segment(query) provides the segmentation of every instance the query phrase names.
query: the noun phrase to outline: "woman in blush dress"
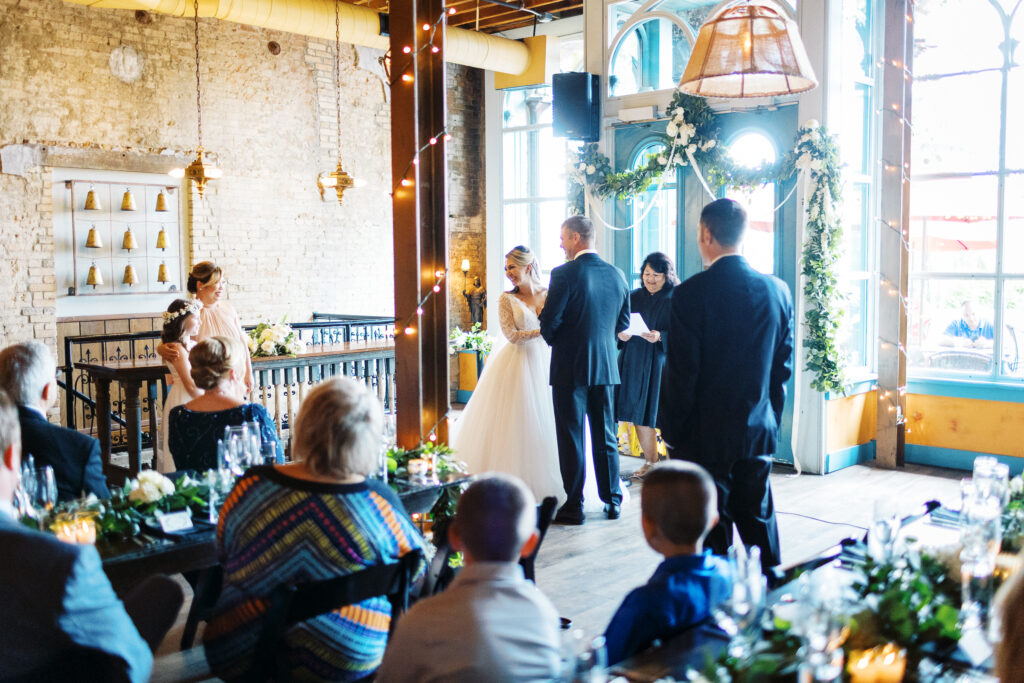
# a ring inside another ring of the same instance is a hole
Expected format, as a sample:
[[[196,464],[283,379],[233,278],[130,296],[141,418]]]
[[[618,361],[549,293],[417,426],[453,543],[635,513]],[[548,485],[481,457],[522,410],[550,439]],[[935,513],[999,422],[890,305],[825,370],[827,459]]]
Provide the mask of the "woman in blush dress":
[[[200,326],[200,312],[203,305],[197,301],[178,299],[173,302],[163,314],[164,323],[160,341],[166,345],[180,345],[185,354],[178,354],[174,361],[164,361],[173,379],[169,392],[164,401],[163,410],[161,436],[157,446],[157,456],[156,469],[164,473],[174,471],[175,467],[168,448],[169,414],[174,407],[181,405],[201,395],[204,391],[198,388],[191,377],[191,366],[187,354],[197,342],[193,339]]]
[[[557,497],[559,507],[566,501],[566,495],[560,470],[550,383],[550,348],[540,335],[538,315],[546,299],[547,289],[541,285],[538,260],[529,248],[518,245],[506,255],[505,274],[514,287],[499,297],[498,316],[502,332],[508,342],[489,357],[472,396],[457,425],[452,445],[472,473],[496,471],[514,475],[523,480],[539,501],[548,496]],[[584,491],[585,510],[591,511],[604,509],[597,491],[592,459],[588,455]],[[623,504],[629,498],[624,487]]]

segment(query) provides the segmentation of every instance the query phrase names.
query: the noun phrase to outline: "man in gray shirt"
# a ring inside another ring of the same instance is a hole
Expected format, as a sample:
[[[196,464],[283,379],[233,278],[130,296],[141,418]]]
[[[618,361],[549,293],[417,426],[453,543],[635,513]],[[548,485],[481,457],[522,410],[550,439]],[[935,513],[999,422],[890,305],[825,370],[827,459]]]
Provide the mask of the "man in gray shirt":
[[[537,542],[535,498],[521,481],[508,475],[490,474],[476,481],[462,494],[450,534],[452,546],[464,553],[465,565],[445,592],[418,603],[399,621],[375,680],[379,683],[414,680],[418,683],[500,681],[539,681],[557,678],[559,663],[559,617],[549,600],[530,582],[525,579],[517,559],[532,552]]]

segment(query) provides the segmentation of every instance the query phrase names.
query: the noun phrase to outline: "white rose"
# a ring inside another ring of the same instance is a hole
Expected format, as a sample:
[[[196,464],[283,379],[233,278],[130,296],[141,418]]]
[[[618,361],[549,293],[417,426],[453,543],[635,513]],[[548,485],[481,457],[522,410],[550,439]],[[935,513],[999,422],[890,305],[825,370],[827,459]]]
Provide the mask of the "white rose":
[[[596,167],[593,165],[587,165],[586,170],[587,174],[594,174],[596,171]]]
[[[686,149],[687,153],[692,154],[696,152],[697,148],[696,144],[692,143],[688,145]]]
[[[175,491],[175,486],[173,482],[166,477],[162,477],[159,483],[159,488],[162,494],[167,495],[172,495]]]
[[[580,164],[579,162],[578,169],[581,171],[585,171],[587,167],[587,165],[585,163],[581,162]]]
[[[818,129],[820,125],[818,121],[814,119],[808,119],[803,125],[803,127],[809,129],[814,130]]]
[[[685,121],[685,110],[681,108],[676,111],[673,120],[677,122],[681,122]]]
[[[273,354],[275,350],[275,344],[272,340],[268,340],[263,342],[260,346],[263,352],[269,354]]]
[[[824,165],[822,161],[818,159],[815,159],[810,162],[810,168],[815,171],[820,171]]]
[[[249,349],[250,353],[254,352],[258,348],[258,344],[256,340],[249,336],[246,336],[246,343]]]
[[[129,493],[129,500],[150,503],[160,500],[163,496],[158,486],[152,482],[149,481],[141,483]]]
[[[810,156],[805,154],[799,156],[795,164],[797,168],[801,170],[805,170],[809,168],[812,160]]]
[[[259,342],[264,342],[273,338],[274,334],[272,328],[268,327],[262,331],[259,337]]]
[[[657,160],[660,165],[667,165],[668,161],[668,159],[664,156],[658,156]]]
[[[669,123],[666,127],[666,134],[671,137],[673,137],[677,134],[678,130],[678,126],[674,123]]]
[[[1024,492],[1024,480],[1021,476],[1017,476],[1012,478],[1009,482],[1009,486],[1010,492],[1014,494],[1018,494]]]

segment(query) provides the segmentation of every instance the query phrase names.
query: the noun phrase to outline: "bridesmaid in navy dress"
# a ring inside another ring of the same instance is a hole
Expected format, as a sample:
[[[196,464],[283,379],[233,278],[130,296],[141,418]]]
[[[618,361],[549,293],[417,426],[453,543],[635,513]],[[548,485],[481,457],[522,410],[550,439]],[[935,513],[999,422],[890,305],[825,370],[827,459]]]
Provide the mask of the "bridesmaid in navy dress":
[[[665,337],[669,324],[670,302],[673,288],[678,282],[672,261],[662,252],[653,252],[646,257],[640,269],[643,285],[630,294],[630,311],[639,313],[650,331],[636,336],[623,332],[619,333],[619,353],[618,360],[621,382],[617,388],[615,405],[616,421],[634,424],[646,462],[633,476],[641,479],[658,460],[657,439],[655,428],[661,384],[662,371],[665,361]]]

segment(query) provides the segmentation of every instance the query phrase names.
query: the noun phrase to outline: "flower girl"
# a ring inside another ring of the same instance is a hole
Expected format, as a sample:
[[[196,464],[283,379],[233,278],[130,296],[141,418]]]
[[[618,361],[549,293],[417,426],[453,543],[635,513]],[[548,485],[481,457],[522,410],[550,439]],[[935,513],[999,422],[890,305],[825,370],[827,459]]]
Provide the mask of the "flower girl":
[[[161,472],[175,471],[175,466],[168,447],[169,414],[172,408],[187,402],[203,393],[195,384],[190,373],[191,369],[188,353],[196,343],[192,338],[200,328],[200,312],[202,305],[199,301],[178,299],[172,302],[163,316],[164,322],[161,337],[162,344],[179,344],[186,352],[178,355],[174,361],[164,361],[173,379],[173,383],[164,401],[159,443],[156,460],[156,469]]]

